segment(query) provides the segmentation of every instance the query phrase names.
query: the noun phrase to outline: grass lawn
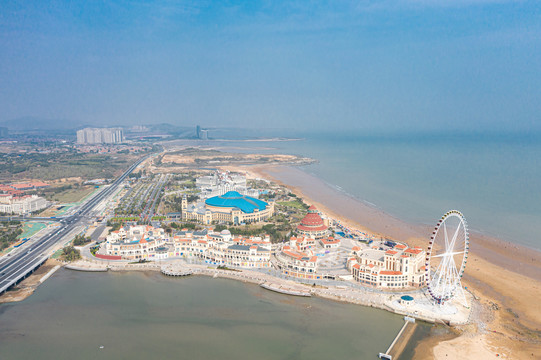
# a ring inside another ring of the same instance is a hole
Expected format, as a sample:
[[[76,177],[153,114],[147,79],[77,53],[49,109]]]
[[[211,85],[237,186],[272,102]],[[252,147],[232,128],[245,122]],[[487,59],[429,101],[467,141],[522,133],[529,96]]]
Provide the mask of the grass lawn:
[[[305,208],[304,204],[300,203],[298,200],[292,200],[294,201],[281,202],[277,202],[277,204],[284,206],[291,207],[299,209],[304,210]]]
[[[63,249],[60,249],[56,251],[51,257],[53,259],[57,259],[62,255],[63,251]]]

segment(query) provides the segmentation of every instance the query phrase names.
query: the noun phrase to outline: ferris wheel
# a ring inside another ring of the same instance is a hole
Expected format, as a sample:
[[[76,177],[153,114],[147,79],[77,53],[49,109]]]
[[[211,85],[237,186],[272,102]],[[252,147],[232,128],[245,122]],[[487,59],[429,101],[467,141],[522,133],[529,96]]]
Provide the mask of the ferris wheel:
[[[442,216],[435,228],[431,236],[427,250],[425,267],[426,271],[425,276],[428,292],[437,304],[443,305],[447,301],[455,297],[460,299],[467,306],[466,298],[461,283],[461,281],[467,261],[469,249],[469,236],[467,227],[467,223],[462,213],[456,210],[451,210]]]

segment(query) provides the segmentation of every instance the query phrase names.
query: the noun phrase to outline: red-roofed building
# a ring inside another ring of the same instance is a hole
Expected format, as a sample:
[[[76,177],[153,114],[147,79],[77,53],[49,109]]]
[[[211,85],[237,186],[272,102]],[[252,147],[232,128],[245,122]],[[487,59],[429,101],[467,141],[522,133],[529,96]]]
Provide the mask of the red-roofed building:
[[[190,232],[183,230],[173,237],[174,256],[189,258],[197,258],[213,264],[231,267],[250,268],[264,268],[270,266],[271,246],[269,235],[262,237],[251,237],[247,238],[241,237],[232,238],[231,233],[226,230],[220,232],[216,232],[212,230],[194,231]]]
[[[40,181],[34,181],[36,182],[32,182],[28,184],[34,188],[32,189],[41,189],[49,187],[50,185],[44,182]]]
[[[423,286],[425,282],[425,272],[423,268],[424,252],[421,248],[409,249],[405,244],[398,244],[392,249],[386,249],[383,245],[362,249],[353,249],[351,256],[347,262],[347,267],[351,272],[354,279],[368,286],[380,288],[395,289],[417,287]]]
[[[33,188],[31,184],[25,183],[17,183],[9,185],[13,188],[13,189],[23,191],[28,190],[32,190]]]
[[[292,237],[290,240],[290,246],[294,247],[296,246],[299,251],[305,251],[309,249],[315,248],[316,244],[316,240],[314,238],[298,237]]]
[[[340,246],[341,242],[339,239],[332,237],[327,237],[329,238],[324,238],[320,239],[320,242],[323,248],[326,249],[338,248]]]
[[[169,256],[170,248],[166,245],[167,241],[164,230],[160,228],[155,228],[142,225],[128,227],[127,231],[123,226],[117,231],[108,234],[104,247],[107,255],[112,256],[119,256],[123,259],[130,260],[134,260],[166,258]]]
[[[297,231],[304,236],[309,237],[316,239],[320,239],[328,236],[328,227],[323,220],[319,214],[316,208],[312,205],[309,209],[307,214],[300,223],[297,227]]]
[[[410,254],[415,254],[413,255],[420,254],[422,251],[423,253],[423,250],[419,248],[409,248],[404,251],[404,252]]]
[[[5,193],[9,192],[10,191],[14,189],[7,185],[0,184],[0,192]]]

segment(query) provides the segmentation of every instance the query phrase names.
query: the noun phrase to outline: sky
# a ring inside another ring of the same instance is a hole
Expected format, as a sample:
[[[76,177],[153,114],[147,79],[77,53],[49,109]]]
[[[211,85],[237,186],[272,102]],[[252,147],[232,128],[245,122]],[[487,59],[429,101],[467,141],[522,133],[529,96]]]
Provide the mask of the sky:
[[[353,129],[367,131],[541,131],[541,1],[471,0],[319,1],[63,1],[5,1],[0,2],[0,122],[27,116],[52,119],[66,119],[79,123],[105,125],[168,123],[183,126],[313,129]]]

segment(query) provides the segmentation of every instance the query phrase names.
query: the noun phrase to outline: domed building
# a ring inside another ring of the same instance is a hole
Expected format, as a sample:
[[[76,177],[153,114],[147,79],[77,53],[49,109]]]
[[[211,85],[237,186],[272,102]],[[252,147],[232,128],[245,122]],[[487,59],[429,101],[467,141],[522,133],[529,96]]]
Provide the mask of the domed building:
[[[264,221],[271,217],[274,212],[274,202],[268,203],[259,199],[243,195],[236,191],[229,191],[223,195],[212,197],[208,199],[204,203],[188,206],[182,215],[185,220],[195,219],[207,224],[211,224],[212,222],[229,223],[237,224]]]
[[[316,207],[312,205],[308,210],[308,213],[297,227],[298,233],[304,236],[309,237],[316,239],[319,239],[327,237],[329,232],[328,227],[317,211]]]

